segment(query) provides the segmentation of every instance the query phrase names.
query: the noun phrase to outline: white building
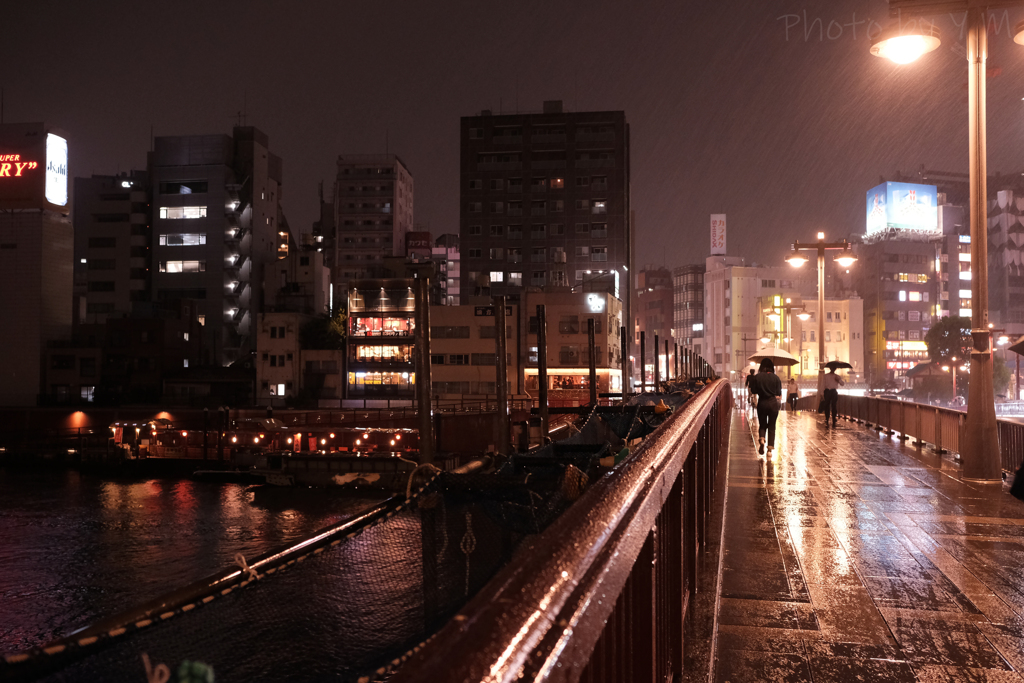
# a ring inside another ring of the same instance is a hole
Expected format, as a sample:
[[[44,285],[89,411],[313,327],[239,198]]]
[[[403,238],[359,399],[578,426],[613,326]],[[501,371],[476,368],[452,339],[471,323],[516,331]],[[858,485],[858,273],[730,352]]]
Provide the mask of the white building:
[[[798,271],[789,266],[770,267],[753,264],[747,265],[743,257],[711,256],[706,259],[706,271],[704,277],[704,357],[723,378],[736,379],[748,366],[746,358],[758,349],[760,342],[761,300],[769,296],[817,298],[816,272],[812,271]]]

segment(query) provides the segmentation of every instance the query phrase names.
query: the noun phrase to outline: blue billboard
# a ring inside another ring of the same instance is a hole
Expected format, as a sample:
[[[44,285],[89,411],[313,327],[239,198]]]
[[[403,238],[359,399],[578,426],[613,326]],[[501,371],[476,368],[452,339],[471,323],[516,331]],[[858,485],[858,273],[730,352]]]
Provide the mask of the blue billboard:
[[[866,231],[868,235],[884,232],[889,229],[904,230],[919,232],[938,232],[937,186],[895,182],[886,182],[868,191],[866,206],[867,212]]]

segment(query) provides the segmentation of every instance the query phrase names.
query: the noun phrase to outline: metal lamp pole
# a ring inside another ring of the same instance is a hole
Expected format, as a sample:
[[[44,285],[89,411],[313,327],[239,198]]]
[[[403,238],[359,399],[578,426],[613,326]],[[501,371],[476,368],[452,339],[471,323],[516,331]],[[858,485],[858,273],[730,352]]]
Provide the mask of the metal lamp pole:
[[[987,10],[1023,6],[1024,0],[889,0],[890,16],[924,16],[965,11],[967,18],[968,92],[970,217],[972,284],[972,341],[965,435],[961,448],[964,478],[970,481],[988,483],[1001,483],[1001,467],[994,399],[993,355],[988,323],[988,277],[986,113]],[[882,32],[873,42],[871,52],[905,64],[940,45],[938,30],[918,20],[913,31],[901,32],[895,27]],[[1024,45],[1024,24],[1017,24],[1014,41]],[[906,35],[913,35],[919,50],[907,51]]]
[[[840,242],[828,243],[824,241],[824,232],[817,232],[818,243],[806,243],[794,242],[792,249],[795,254],[786,260],[795,267],[801,266],[809,260],[799,254],[803,251],[817,252],[818,302],[818,370],[817,393],[819,402],[823,396],[824,368],[824,275],[825,252],[829,250],[839,250],[843,252],[836,260],[842,260],[841,264],[845,266],[850,265],[857,260],[852,253],[851,246],[845,239]]]

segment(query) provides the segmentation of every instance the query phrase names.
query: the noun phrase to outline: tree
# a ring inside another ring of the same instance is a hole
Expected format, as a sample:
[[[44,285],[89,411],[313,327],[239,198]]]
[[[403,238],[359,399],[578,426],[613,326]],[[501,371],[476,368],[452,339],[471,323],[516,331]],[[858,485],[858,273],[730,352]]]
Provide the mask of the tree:
[[[1011,379],[1012,373],[1002,357],[996,356],[994,360],[993,375],[993,383],[996,396],[1006,397]]]
[[[338,311],[335,315],[324,314],[304,324],[300,330],[300,344],[303,349],[316,350],[344,350],[347,333],[347,317],[343,311]]]
[[[971,318],[957,316],[942,317],[926,334],[925,339],[931,361],[937,363],[949,363],[951,358],[955,357],[959,360],[969,361],[973,344],[971,334]]]

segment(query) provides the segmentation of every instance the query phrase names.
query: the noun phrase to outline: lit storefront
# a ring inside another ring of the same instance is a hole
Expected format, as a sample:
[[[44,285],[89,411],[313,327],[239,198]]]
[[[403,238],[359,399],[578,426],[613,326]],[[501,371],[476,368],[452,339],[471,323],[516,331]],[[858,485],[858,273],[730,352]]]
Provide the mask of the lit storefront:
[[[348,293],[349,313],[347,396],[351,398],[413,398],[415,386],[414,336],[415,332],[415,303],[411,280],[368,280],[352,282]]]

